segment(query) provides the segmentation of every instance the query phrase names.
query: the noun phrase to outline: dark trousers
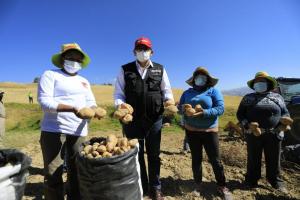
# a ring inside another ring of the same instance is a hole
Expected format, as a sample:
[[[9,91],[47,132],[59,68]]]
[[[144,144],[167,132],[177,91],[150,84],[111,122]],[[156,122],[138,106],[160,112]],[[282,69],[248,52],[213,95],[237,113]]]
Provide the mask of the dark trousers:
[[[63,181],[62,177],[63,173],[63,164],[65,155],[65,151],[67,154],[66,158],[67,166],[67,199],[74,200],[80,199],[80,195],[79,191],[75,161],[76,152],[78,152],[79,145],[84,141],[84,137],[73,136],[50,132],[46,132],[42,131],[41,134],[40,141],[42,152],[44,164],[44,190],[45,200],[64,200],[64,196]]]
[[[140,122],[133,122],[129,124],[123,126],[123,133],[129,138],[139,138],[139,143],[140,147],[138,156],[139,160],[141,176],[142,185],[144,193],[147,193],[149,188],[152,191],[161,189],[161,183],[159,178],[160,176],[160,156],[159,158],[160,153],[161,133],[162,123],[162,119],[159,119],[153,124],[151,128],[145,128],[143,122],[139,121]],[[148,162],[148,176],[144,157],[144,149],[146,146],[146,150]]]
[[[213,169],[217,183],[217,185],[221,186],[225,186],[225,182],[226,182],[224,173],[224,169],[222,164],[220,160],[219,148],[219,144],[218,133],[192,131],[186,130],[186,134],[188,138],[189,143],[192,157],[192,168],[194,179],[196,183],[201,183],[202,181],[202,159],[203,157],[202,153],[203,145],[205,150]]]
[[[262,152],[264,151],[266,167],[266,177],[269,183],[275,188],[277,188],[283,184],[283,182],[280,178],[280,158],[281,142],[275,134],[270,133],[266,133],[258,137],[251,134],[246,134],[247,148],[247,165],[246,182],[256,185],[258,181],[261,177],[261,166]]]

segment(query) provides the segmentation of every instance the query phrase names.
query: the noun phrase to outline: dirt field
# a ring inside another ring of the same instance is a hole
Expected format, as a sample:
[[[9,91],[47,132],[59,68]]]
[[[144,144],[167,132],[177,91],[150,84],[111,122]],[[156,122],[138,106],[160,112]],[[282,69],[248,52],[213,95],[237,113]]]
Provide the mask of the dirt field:
[[[162,146],[161,160],[162,158],[161,176],[163,192],[167,200],[201,200],[199,199],[213,200],[222,199],[216,194],[214,177],[211,167],[205,158],[203,165],[203,174],[204,178],[203,189],[200,196],[193,192],[194,184],[192,179],[191,162],[190,154],[185,154],[181,153],[183,134],[183,132],[179,133],[169,134],[163,134],[161,148]],[[300,199],[300,171],[296,171],[296,169],[286,169],[282,170],[283,178],[286,182],[289,191],[289,195],[285,197],[281,194],[277,192],[266,182],[264,178],[260,181],[260,187],[250,191],[243,187],[242,183],[245,172],[246,159],[245,146],[243,142],[229,139],[225,136],[221,136],[220,141],[223,161],[229,188],[233,191],[234,199],[239,200],[283,200],[287,199],[291,200]],[[23,151],[32,157],[32,166],[29,171],[30,172],[24,198],[26,200],[35,200],[42,199],[42,184],[43,180],[42,173],[42,161],[40,148],[37,140],[33,144],[28,145],[22,149]],[[98,135],[104,135],[108,133],[93,133],[93,136]],[[146,196],[144,200],[149,200]]]

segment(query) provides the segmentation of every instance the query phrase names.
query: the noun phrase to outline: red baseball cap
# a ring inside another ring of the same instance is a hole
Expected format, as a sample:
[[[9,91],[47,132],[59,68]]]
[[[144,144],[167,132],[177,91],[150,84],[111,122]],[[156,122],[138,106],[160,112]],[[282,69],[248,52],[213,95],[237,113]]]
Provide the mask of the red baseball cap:
[[[139,38],[135,41],[135,47],[139,45],[144,45],[150,48],[152,48],[152,44],[149,38],[143,37]]]

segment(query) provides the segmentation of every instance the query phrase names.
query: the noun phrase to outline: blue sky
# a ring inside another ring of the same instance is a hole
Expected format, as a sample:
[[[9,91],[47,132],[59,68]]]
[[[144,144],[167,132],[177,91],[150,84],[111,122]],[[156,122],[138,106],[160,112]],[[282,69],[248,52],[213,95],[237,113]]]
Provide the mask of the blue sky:
[[[134,60],[132,50],[135,39],[141,36],[147,36],[152,40],[154,52],[152,60],[161,63],[166,67],[172,86],[178,88],[187,88],[185,81],[197,66],[206,66],[211,73],[220,79],[218,86],[221,90],[245,86],[247,80],[253,77],[257,71],[264,70],[275,76],[300,77],[300,1],[295,0],[172,0],[45,0],[0,0],[0,60],[0,82],[8,81],[28,83],[48,69],[56,68],[50,62],[51,56],[59,51],[62,43],[77,42],[90,56],[93,62],[80,73],[92,83],[98,83],[113,82],[119,71],[121,65]]]

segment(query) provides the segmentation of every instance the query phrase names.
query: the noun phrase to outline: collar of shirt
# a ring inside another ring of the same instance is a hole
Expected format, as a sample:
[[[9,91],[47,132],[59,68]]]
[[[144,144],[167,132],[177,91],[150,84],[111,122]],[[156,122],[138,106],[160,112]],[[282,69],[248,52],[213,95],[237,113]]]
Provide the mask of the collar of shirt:
[[[149,62],[147,66],[143,68],[143,66],[142,68],[138,62],[137,60],[136,63],[137,69],[142,78],[143,79],[144,79],[147,72],[147,69],[153,67],[153,64],[151,60],[149,60]]]

